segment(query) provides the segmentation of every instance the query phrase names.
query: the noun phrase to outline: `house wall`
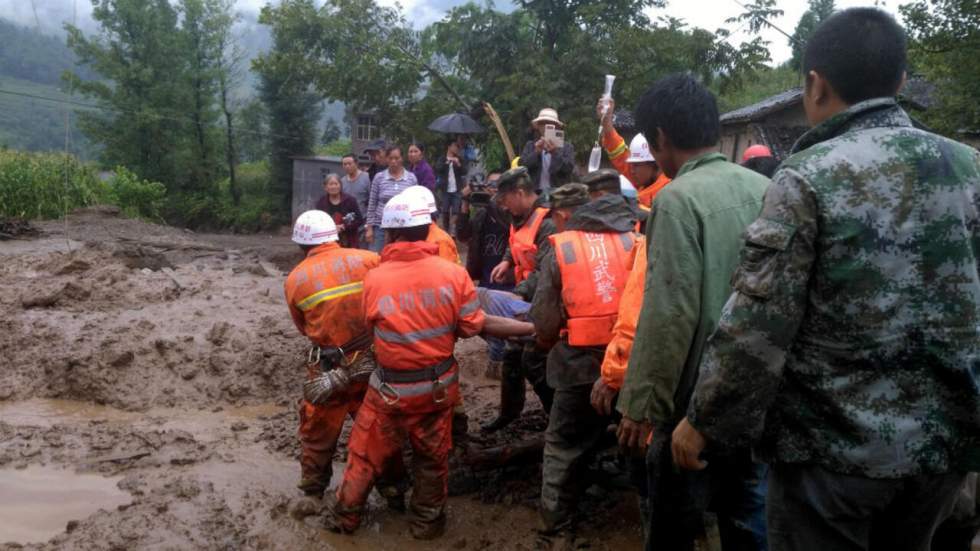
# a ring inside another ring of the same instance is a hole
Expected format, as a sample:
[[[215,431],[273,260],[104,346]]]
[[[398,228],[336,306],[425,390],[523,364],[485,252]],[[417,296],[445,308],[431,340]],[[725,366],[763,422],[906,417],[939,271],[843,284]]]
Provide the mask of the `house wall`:
[[[340,160],[293,159],[293,177],[291,214],[293,222],[302,213],[315,207],[316,203],[324,194],[322,183],[328,173],[343,174]]]
[[[792,129],[793,134],[799,133],[799,129],[804,128],[808,125],[802,103],[790,107],[767,115],[751,122],[736,123],[722,126],[720,150],[728,159],[734,162],[740,162],[742,155],[746,149],[752,145],[761,143],[774,149],[778,149],[777,144],[765,143],[759,127],[766,127],[770,129]]]

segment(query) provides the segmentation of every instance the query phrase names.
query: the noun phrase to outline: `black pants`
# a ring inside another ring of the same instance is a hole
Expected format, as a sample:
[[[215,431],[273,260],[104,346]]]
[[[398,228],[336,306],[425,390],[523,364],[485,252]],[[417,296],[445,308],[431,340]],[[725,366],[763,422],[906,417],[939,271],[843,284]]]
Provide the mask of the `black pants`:
[[[671,453],[670,436],[673,427],[663,427],[655,431],[647,456],[650,524],[646,539],[646,551],[688,551],[694,549],[696,539],[705,535],[704,512],[711,511],[717,513],[722,546],[725,551],[765,551],[767,547],[765,515],[765,502],[768,465],[754,462],[748,449],[741,449],[724,456],[707,456],[708,467],[700,471],[686,471],[674,466]]]
[[[817,466],[778,464],[771,469],[767,504],[770,546],[773,551],[929,551],[932,538],[937,526],[950,514],[967,473],[913,476],[895,479],[876,479],[838,474]]]
[[[520,344],[508,343],[502,365],[501,400],[501,413],[506,416],[517,417],[522,413],[525,403],[525,379],[529,382],[540,400],[545,411],[550,411],[554,392],[548,385],[546,379],[546,363],[548,353],[540,351],[532,344]]]

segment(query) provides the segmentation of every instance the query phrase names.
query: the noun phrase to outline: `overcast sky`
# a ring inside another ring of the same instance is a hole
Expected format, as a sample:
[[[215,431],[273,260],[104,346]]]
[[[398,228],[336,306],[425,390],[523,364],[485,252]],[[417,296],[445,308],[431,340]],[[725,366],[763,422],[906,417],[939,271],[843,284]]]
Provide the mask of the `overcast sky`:
[[[668,0],[667,8],[650,10],[649,16],[656,18],[668,15],[685,20],[690,25],[713,31],[719,27],[726,26],[725,19],[737,15],[743,11],[735,0]],[[35,22],[31,3],[37,8],[39,19],[49,25],[56,20],[70,20],[73,8],[77,6],[81,25],[90,20],[91,5],[88,0],[0,0],[0,16],[12,18],[24,24],[31,25]],[[415,26],[420,28],[440,19],[447,10],[454,6],[464,4],[465,0],[399,0],[405,15]],[[779,0],[778,5],[786,13],[772,22],[790,34],[807,6],[807,0]],[[774,62],[782,62],[789,58],[791,50],[785,37],[773,29],[765,29],[762,34],[764,38],[770,41],[771,54]],[[898,0],[836,0],[838,9],[857,6],[878,5],[897,15]],[[237,0],[236,5],[241,11],[257,12],[268,0]],[[744,31],[728,25],[729,30],[735,31],[730,40],[736,43],[752,38]],[[510,4],[507,0],[496,2],[497,7],[507,8]],[[395,5],[397,0],[378,0],[383,5]],[[744,3],[749,0],[738,0]]]

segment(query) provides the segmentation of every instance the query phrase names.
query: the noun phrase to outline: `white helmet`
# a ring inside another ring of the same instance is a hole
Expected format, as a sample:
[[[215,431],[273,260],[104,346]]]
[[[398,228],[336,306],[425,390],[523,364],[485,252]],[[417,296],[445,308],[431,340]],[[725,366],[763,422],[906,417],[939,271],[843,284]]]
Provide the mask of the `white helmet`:
[[[638,194],[637,190],[629,180],[629,179],[622,175],[619,175],[620,183],[621,193],[624,197],[631,198],[636,198]]]
[[[387,229],[404,228],[431,225],[431,217],[426,200],[422,198],[420,193],[405,190],[388,201],[383,210],[381,227]]]
[[[437,212],[436,202],[433,193],[427,187],[420,185],[415,185],[406,189],[401,193],[406,193],[419,198],[427,204],[429,209],[429,213],[432,214]]]
[[[632,140],[630,144],[630,153],[627,162],[630,163],[636,163],[657,162],[650,151],[648,142],[643,135],[638,133]]]
[[[297,219],[294,225],[292,240],[296,243],[302,245],[317,245],[328,242],[337,242],[339,237],[335,222],[330,215],[325,212],[318,210],[310,210],[301,214]]]

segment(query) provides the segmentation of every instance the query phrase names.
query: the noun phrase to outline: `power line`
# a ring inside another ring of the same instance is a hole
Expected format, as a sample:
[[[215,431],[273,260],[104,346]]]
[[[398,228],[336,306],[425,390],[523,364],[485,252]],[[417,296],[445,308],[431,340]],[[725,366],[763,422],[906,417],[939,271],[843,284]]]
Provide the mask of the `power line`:
[[[90,104],[69,99],[53,98],[30,93],[7,90],[0,88],[0,94],[40,100],[60,104],[70,105],[89,109],[113,112],[120,114],[138,114],[152,117],[161,120],[168,120],[174,122],[196,122],[190,116],[176,117],[164,115],[150,110],[139,111],[95,104]],[[301,137],[267,132],[254,131],[242,129],[237,129],[236,132],[267,137],[273,137],[293,139],[301,139]],[[208,125],[212,127],[219,126],[213,123]]]

